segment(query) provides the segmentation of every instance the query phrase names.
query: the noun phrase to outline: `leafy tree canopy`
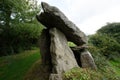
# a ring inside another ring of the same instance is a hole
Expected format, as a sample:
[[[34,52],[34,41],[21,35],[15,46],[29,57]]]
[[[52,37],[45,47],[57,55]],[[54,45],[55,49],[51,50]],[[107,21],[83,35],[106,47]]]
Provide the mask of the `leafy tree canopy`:
[[[108,24],[104,26],[96,32],[98,33],[107,34],[107,35],[116,39],[116,41],[118,41],[120,45],[120,23],[108,23]]]
[[[108,23],[108,24],[104,26],[100,29],[98,30],[96,34],[89,36],[89,43],[93,45],[91,46],[94,46],[100,53],[104,55],[108,58],[115,59],[118,55],[119,57],[120,51],[120,39],[119,41],[120,37],[120,23]]]
[[[32,21],[35,15],[39,10],[39,8],[37,4],[36,0],[1,0],[0,3],[0,24],[8,26],[12,24],[12,23],[19,22],[28,22]]]
[[[37,40],[40,34],[40,32],[42,28],[35,18],[36,14],[40,11],[40,7],[37,3],[37,0],[0,0],[0,45],[1,43],[0,48],[0,55],[8,55],[6,54],[16,53],[22,50],[26,49],[30,49],[31,45],[36,43]]]

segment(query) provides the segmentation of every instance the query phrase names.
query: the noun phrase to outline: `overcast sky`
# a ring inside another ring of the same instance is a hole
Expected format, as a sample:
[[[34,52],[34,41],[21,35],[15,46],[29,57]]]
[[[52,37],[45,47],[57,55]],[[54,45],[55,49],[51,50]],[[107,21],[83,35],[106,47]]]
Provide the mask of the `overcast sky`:
[[[120,0],[37,0],[39,1],[39,4],[42,1],[49,3],[50,5],[58,7],[69,19],[70,20],[76,24],[80,29],[81,30],[87,34],[93,34],[100,28],[104,25],[106,25],[107,22],[120,22]]]

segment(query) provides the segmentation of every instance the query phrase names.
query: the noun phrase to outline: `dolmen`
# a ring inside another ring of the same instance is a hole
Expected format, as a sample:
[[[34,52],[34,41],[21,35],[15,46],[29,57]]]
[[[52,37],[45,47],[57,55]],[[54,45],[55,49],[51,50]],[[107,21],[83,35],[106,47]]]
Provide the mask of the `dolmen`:
[[[85,34],[72,22],[60,11],[57,7],[51,6],[48,4],[44,2],[41,2],[41,4],[43,11],[39,14],[36,17],[39,22],[46,27],[42,30],[42,32],[39,41],[40,50],[42,61],[42,65],[49,67],[49,79],[47,80],[62,80],[62,76],[61,78],[62,73],[64,73],[69,70],[76,67],[86,68],[90,68],[96,70],[96,66],[93,58],[90,53],[87,49],[87,38]],[[69,47],[68,42],[68,41],[72,42],[77,45],[74,47]]]

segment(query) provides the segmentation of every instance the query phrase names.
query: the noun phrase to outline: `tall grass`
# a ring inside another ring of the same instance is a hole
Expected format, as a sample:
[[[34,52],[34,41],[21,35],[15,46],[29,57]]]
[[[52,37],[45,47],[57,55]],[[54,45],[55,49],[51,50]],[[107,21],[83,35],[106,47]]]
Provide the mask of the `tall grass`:
[[[32,65],[34,63],[40,58],[39,49],[35,49],[37,50],[29,50],[22,53],[10,56],[8,56],[0,57],[0,80],[23,80],[24,76],[29,69]]]

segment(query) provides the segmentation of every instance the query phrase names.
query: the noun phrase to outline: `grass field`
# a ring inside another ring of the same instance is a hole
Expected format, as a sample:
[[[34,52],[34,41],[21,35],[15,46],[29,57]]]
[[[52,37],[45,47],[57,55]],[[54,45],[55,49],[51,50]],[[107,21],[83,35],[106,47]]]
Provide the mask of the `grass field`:
[[[116,60],[118,61],[110,61],[111,64],[113,69],[115,70],[119,77],[120,75],[120,60]]]
[[[0,57],[0,80],[23,80],[24,77],[27,72],[33,64],[34,63],[39,59],[40,59],[39,49],[35,49],[37,50],[29,50],[22,53],[10,56],[8,56]]]

